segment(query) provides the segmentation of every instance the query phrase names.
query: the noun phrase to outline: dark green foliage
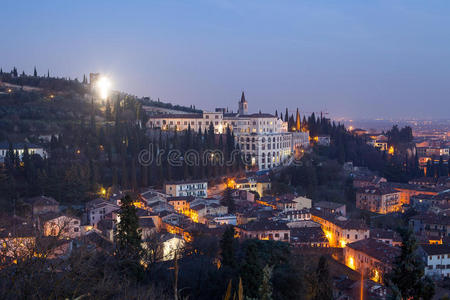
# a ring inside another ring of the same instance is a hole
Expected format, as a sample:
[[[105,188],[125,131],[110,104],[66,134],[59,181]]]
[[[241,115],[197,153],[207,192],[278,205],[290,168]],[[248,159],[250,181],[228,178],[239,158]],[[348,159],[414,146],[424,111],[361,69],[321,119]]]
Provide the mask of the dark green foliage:
[[[128,194],[125,197],[121,199],[121,205],[119,213],[120,222],[116,225],[117,229],[115,236],[117,247],[117,251],[122,254],[129,255],[139,255],[141,250],[141,234],[139,229],[139,222],[138,218],[136,214],[136,208],[133,204],[132,198]]]
[[[221,261],[223,266],[228,266],[233,268],[236,267],[236,261],[235,252],[236,242],[234,237],[235,233],[234,227],[230,226],[228,227],[227,227],[224,233],[220,242],[221,255],[222,259]]]
[[[317,285],[317,293],[314,298],[314,299],[319,300],[329,300],[333,299],[332,290],[332,285],[329,273],[329,271],[327,259],[325,256],[321,256],[319,260],[318,266],[316,271]]]
[[[228,187],[223,191],[222,205],[229,207],[228,208],[228,212],[230,213],[234,213],[235,211],[235,204],[234,199],[232,195],[232,189]]]
[[[412,231],[409,229],[401,232],[402,239],[401,254],[396,260],[391,273],[387,274],[386,282],[388,286],[390,286],[396,295],[402,299],[432,299],[434,292],[434,284],[428,277],[424,276],[424,263],[416,251],[417,247],[416,241]]]

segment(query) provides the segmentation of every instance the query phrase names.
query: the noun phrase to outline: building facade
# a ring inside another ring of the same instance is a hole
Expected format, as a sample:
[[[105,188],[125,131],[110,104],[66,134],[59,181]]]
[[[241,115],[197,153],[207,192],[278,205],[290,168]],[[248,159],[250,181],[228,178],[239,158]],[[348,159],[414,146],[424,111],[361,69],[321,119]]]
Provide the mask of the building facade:
[[[201,197],[207,197],[207,193],[208,185],[207,181],[199,180],[194,180],[192,181],[187,181],[167,182],[164,186],[164,190],[166,194],[175,197],[184,197],[188,196]]]
[[[303,148],[309,146],[309,132],[288,132],[287,123],[276,116],[264,113],[248,114],[248,105],[243,92],[241,98],[238,104],[239,108],[237,113],[228,113],[221,109],[217,109],[216,112],[204,112],[196,114],[158,114],[150,116],[147,125],[150,128],[159,128],[162,130],[176,130],[180,131],[189,129],[197,131],[203,131],[213,125],[215,134],[220,134],[225,133],[228,126],[233,132],[235,137],[235,141],[242,153],[247,166],[262,170],[269,169],[278,166],[292,156],[297,149]]]
[[[371,187],[361,188],[362,189],[357,190],[356,195],[356,207],[360,209],[382,214],[385,214],[398,211],[401,209],[400,192],[397,191],[390,188]]]

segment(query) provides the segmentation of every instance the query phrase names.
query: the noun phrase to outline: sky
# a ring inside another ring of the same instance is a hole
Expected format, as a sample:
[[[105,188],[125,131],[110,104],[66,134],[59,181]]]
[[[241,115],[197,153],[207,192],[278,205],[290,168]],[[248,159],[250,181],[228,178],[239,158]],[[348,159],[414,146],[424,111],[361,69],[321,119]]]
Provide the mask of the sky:
[[[222,107],[236,110],[240,94],[244,89],[251,112],[270,112],[299,109],[304,113],[327,111],[334,118],[435,118],[450,119],[450,0],[380,0],[290,1],[244,0],[146,1],[56,0],[28,1],[2,0],[0,6],[0,67],[8,71],[14,66],[31,74],[35,65],[40,75],[50,70],[51,75],[80,79],[91,72],[100,72],[109,76],[115,89],[176,104],[191,105],[207,110]]]

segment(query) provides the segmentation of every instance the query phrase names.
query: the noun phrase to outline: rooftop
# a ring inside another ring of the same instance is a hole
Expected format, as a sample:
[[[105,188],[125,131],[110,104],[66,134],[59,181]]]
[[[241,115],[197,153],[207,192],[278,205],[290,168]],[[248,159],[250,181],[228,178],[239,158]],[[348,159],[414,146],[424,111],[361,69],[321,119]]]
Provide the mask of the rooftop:
[[[345,206],[345,204],[334,202],[324,201],[320,201],[316,203],[315,202],[314,207],[317,207],[327,209],[335,209],[339,208],[343,206]]]
[[[427,245],[422,245],[420,246],[424,251],[427,255],[435,255],[446,254],[450,254],[450,245],[440,244],[442,245],[436,244],[425,244]]]
[[[253,221],[252,222],[239,226],[239,227],[246,231],[258,231],[277,230],[289,230],[289,228],[285,223],[270,221],[266,219],[261,219],[263,220]]]
[[[369,239],[365,239],[348,244],[346,246],[357,251],[362,252],[376,259],[381,262],[391,264],[393,263],[398,255],[400,255],[400,249],[389,245],[383,242],[379,241],[375,239],[370,238]]]

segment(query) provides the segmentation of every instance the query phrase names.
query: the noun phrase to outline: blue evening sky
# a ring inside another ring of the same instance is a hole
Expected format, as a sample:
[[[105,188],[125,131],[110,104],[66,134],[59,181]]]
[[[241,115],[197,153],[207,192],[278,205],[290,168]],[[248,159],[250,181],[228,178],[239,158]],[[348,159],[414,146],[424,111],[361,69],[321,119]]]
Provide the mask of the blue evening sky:
[[[28,1],[2,0],[0,4],[0,66],[7,71],[14,66],[30,74],[35,66],[42,75],[49,69],[52,75],[82,78],[83,74],[98,72],[109,74],[116,88],[141,96],[146,96],[185,105],[193,104],[208,110],[226,106],[235,110],[242,90],[245,90],[250,111],[256,112],[260,109],[267,112],[290,110],[313,111],[327,110],[335,117],[359,118],[370,117],[430,117],[450,119],[450,0],[348,0],[324,1],[320,0],[300,1],[235,0],[149,1],[70,1],[56,0]]]

